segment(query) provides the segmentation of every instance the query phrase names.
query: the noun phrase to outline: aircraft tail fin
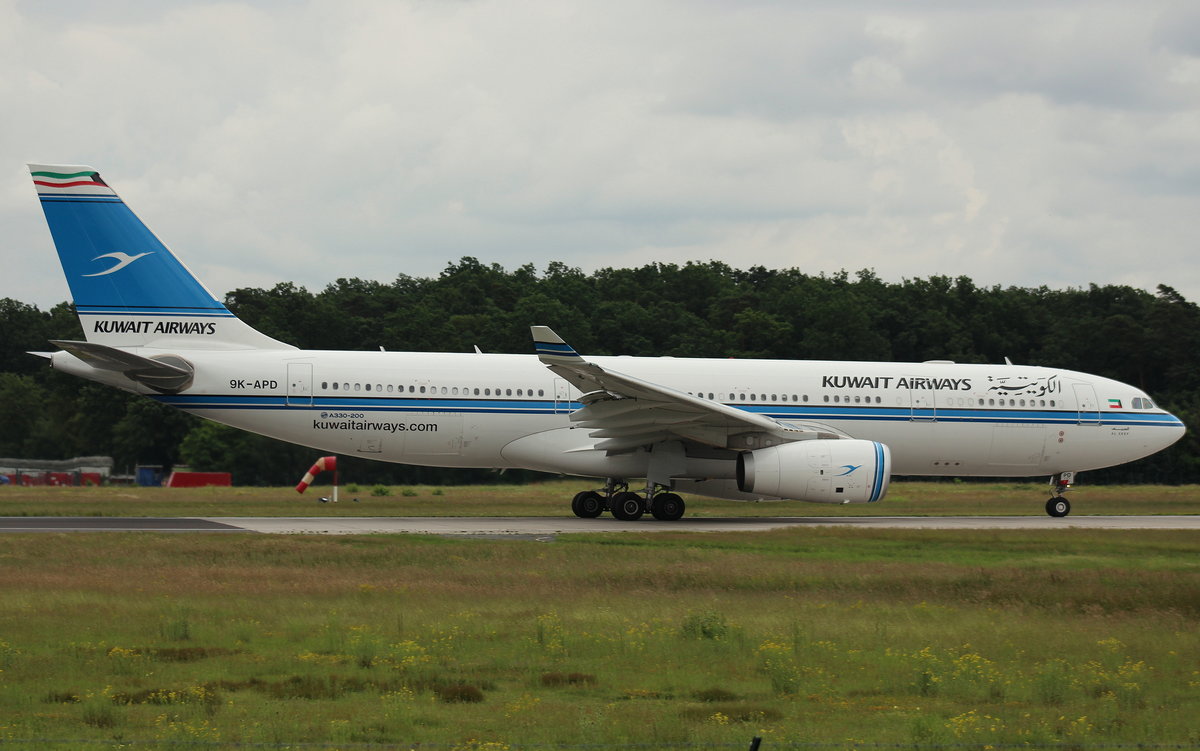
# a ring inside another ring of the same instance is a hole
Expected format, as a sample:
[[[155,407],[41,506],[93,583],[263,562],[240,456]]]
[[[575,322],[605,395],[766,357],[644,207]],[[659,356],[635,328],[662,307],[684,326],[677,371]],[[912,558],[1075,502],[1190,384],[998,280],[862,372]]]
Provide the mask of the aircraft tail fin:
[[[111,346],[139,346],[192,349],[264,349],[291,348],[249,327],[226,308],[126,205],[93,168],[79,165],[30,165],[30,171],[88,342]]]

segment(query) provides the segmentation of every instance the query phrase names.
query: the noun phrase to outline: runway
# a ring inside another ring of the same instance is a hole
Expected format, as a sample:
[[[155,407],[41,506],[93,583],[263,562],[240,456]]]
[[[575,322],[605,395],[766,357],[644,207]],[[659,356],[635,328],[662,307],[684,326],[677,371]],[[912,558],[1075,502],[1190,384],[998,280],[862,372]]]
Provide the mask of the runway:
[[[1058,519],[1044,516],[871,517],[743,517],[687,518],[672,523],[646,519],[628,523],[609,518],[583,519],[572,517],[225,517],[203,518],[96,517],[0,517],[0,532],[97,532],[112,531],[298,534],[422,534],[489,537],[535,538],[575,533],[706,532],[755,531],[828,526],[882,529],[1047,530],[1076,528],[1133,530],[1142,529],[1200,530],[1200,516],[1077,516]]]

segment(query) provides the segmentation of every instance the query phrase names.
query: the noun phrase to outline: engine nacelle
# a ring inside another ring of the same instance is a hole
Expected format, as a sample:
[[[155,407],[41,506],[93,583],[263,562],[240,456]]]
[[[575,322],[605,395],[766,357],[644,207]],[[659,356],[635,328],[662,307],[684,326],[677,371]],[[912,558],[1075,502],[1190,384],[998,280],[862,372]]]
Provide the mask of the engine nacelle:
[[[856,439],[819,440],[793,442],[739,454],[737,461],[737,479],[739,489],[745,492],[796,500],[831,503],[866,503],[881,500],[890,482],[891,460],[889,448],[880,442]]]

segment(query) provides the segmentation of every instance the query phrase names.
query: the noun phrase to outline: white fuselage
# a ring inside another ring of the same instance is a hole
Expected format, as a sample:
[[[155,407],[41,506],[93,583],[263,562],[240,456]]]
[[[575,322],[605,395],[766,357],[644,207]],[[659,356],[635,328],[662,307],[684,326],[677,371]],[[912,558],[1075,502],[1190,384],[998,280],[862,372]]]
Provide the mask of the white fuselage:
[[[904,475],[985,476],[1034,476],[1111,466],[1149,455],[1173,443],[1184,432],[1181,421],[1159,408],[1140,390],[1112,380],[1066,370],[1008,365],[612,357],[590,357],[601,367],[779,420],[828,426],[829,432],[886,443],[891,449],[893,474]],[[264,350],[176,352],[196,366],[193,384],[180,394],[162,395],[135,384],[132,389],[201,417],[320,450],[393,462],[446,467],[521,468],[597,477],[645,477],[646,451],[635,451],[613,456],[592,448],[596,440],[567,419],[579,406],[580,394],[531,355]],[[735,452],[754,445],[730,446],[728,451],[713,449],[692,452],[675,477],[692,480],[733,478]],[[118,374],[95,370],[63,351],[54,355],[54,367],[130,390],[132,384]],[[143,355],[168,354],[143,348]]]

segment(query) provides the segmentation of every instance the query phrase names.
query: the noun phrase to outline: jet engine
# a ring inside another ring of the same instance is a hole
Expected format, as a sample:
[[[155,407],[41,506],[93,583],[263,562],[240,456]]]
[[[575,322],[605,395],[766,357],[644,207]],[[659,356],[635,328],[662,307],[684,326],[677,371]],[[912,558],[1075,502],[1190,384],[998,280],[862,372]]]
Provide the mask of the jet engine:
[[[854,439],[836,440],[818,439],[793,442],[739,454],[737,461],[737,480],[739,489],[744,492],[795,500],[831,503],[864,503],[878,501],[884,496],[890,480],[891,460],[889,448],[880,442]]]

